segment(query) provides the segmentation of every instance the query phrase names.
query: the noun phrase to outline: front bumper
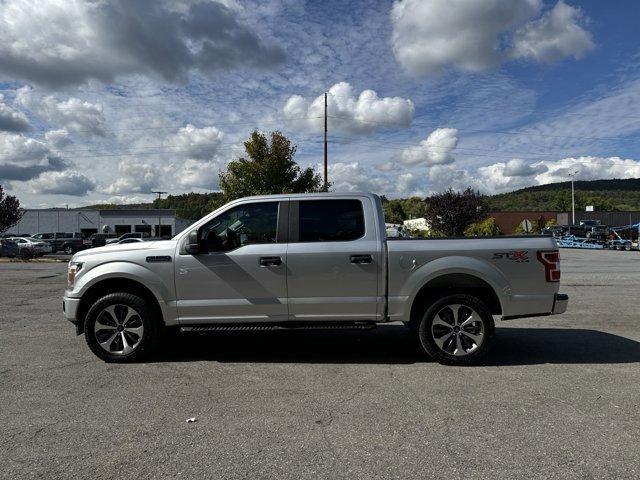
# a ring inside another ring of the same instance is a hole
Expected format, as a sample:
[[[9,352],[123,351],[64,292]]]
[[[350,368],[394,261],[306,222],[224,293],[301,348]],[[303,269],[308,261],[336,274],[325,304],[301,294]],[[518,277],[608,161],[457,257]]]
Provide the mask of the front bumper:
[[[80,298],[75,298],[69,297],[65,295],[63,298],[63,312],[66,319],[73,323],[78,322],[76,317],[78,308],[80,302]]]
[[[568,303],[568,295],[564,294],[556,293],[554,297],[554,302],[551,314],[560,314],[565,313]]]

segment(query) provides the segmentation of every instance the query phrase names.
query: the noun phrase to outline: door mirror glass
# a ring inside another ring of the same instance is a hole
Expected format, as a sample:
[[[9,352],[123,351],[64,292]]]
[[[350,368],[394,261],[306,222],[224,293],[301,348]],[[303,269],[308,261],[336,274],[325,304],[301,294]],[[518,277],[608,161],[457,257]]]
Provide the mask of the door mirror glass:
[[[200,247],[198,235],[198,230],[194,230],[189,233],[187,241],[186,250],[188,253],[193,255],[195,254],[202,253]]]

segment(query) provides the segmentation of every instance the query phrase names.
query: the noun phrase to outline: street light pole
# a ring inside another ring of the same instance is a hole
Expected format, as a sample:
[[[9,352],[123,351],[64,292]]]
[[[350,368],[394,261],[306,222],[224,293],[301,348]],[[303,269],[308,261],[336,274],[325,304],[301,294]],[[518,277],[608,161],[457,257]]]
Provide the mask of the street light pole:
[[[579,173],[578,171],[574,171],[574,172],[568,175],[571,177],[571,187],[572,207],[572,225],[575,225],[575,200],[574,181],[575,175]]]

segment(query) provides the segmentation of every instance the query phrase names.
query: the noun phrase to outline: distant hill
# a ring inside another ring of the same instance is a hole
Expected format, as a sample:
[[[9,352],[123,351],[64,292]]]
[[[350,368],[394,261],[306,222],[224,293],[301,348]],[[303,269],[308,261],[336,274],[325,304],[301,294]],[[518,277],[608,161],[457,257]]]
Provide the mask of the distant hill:
[[[179,195],[169,195],[168,197],[148,203],[124,204],[96,204],[78,208],[79,209],[153,209],[157,208],[168,209],[176,209],[176,217],[188,220],[196,220],[216,209],[223,204],[222,193],[218,192],[208,193],[190,193]]]
[[[575,181],[574,186],[575,190],[588,191],[603,191],[640,190],[640,178],[634,178],[630,179],[609,179],[585,181]],[[527,187],[510,193],[540,191],[555,191],[571,188],[571,182],[569,181]]]
[[[125,209],[151,209],[155,207],[152,202],[148,203],[121,204],[96,204],[78,207],[73,210],[102,210]]]
[[[619,179],[584,181],[575,181],[576,209],[583,209],[587,205],[593,205],[599,210],[611,211],[640,210],[640,178],[633,179]],[[511,192],[486,197],[490,210],[497,211],[569,211],[571,207],[571,182],[560,182],[529,187]]]

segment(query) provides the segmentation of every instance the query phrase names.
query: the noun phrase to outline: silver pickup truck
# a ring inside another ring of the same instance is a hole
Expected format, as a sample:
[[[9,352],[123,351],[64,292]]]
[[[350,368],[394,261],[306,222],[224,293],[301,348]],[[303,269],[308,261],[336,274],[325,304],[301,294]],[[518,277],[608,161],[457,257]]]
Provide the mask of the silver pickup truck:
[[[568,295],[559,294],[560,262],[554,238],[545,236],[417,239],[387,239],[381,200],[376,194],[294,194],[242,198],[221,207],[170,240],[107,246],[78,252],[69,263],[68,285],[63,302],[64,314],[85,337],[91,351],[106,362],[138,361],[155,347],[161,335],[176,329],[204,330],[307,328],[369,328],[384,322],[403,322],[414,332],[424,350],[442,364],[465,365],[477,362],[488,350],[494,333],[494,317],[502,320],[563,313],[567,308]]]

